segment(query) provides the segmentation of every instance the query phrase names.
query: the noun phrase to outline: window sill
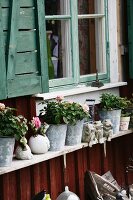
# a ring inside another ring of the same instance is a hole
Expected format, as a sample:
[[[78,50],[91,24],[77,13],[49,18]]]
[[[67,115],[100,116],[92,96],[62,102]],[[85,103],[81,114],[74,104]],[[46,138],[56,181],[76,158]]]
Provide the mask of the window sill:
[[[103,85],[105,86],[99,87],[101,88],[95,87],[80,85],[72,89],[67,89],[63,91],[58,91],[46,93],[33,95],[37,98],[43,99],[44,100],[49,99],[56,98],[57,94],[60,95],[65,96],[63,97],[70,96],[80,94],[91,92],[101,91],[104,90],[113,88],[117,88],[118,87],[127,85],[127,82],[119,82],[115,83],[107,83]]]
[[[0,175],[7,173],[23,168],[39,163],[56,157],[70,153],[83,148],[88,147],[88,143],[81,143],[81,144],[73,146],[65,146],[63,150],[61,151],[54,152],[50,152],[50,151],[44,154],[39,155],[35,155],[34,154],[33,159],[29,160],[21,160],[13,159],[13,161],[11,167],[0,167]],[[123,136],[129,134],[131,134],[133,131],[133,130],[129,130],[127,131],[122,131],[118,133],[120,134],[115,134],[112,139],[119,138],[117,137]]]

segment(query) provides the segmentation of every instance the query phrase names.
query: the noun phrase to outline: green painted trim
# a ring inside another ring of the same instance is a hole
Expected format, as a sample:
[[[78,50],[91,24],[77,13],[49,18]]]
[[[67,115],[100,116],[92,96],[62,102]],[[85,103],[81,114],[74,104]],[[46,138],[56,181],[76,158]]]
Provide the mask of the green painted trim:
[[[2,15],[2,0],[0,0],[0,28],[1,26],[0,31],[0,67],[1,71],[0,76],[0,99],[6,99],[7,97],[7,92],[6,77],[6,72],[5,57],[4,49],[3,34],[3,30]]]
[[[51,15],[46,15],[45,18],[47,20],[59,20],[70,19],[72,17],[69,15],[55,15],[49,16]]]
[[[105,32],[106,36],[105,34],[106,40],[106,62],[107,76],[109,80],[110,78],[110,50],[109,35],[109,28],[108,13],[108,0],[104,0],[105,4]]]
[[[105,73],[100,73],[99,76],[99,80],[108,79],[110,78],[110,52],[109,39],[108,20],[108,3],[107,5],[108,1],[106,0],[104,0],[105,4],[104,11],[105,9],[105,14],[102,16],[105,16],[105,38],[106,42],[105,40],[106,50],[106,66],[107,72]],[[80,82],[86,82],[95,80],[96,76],[95,74],[87,74],[89,75],[80,76]]]
[[[83,15],[78,15],[78,19],[83,19],[86,18],[84,19],[91,18],[101,18],[105,17],[105,14],[81,14]]]
[[[71,27],[72,33],[71,37],[72,43],[72,59],[73,71],[74,83],[77,84],[79,83],[80,72],[79,61],[79,46],[78,31],[78,15],[77,0],[71,0],[71,6],[70,4],[71,14]]]
[[[29,75],[20,75],[15,78],[15,82],[14,80],[8,80],[8,88],[10,88],[10,90],[8,92],[8,97],[15,97],[19,96],[30,95],[38,93],[41,93],[42,88],[41,87],[42,83],[41,82],[41,78],[42,77],[31,74],[27,74]]]
[[[48,92],[49,90],[49,83],[48,79],[49,81],[48,74],[48,67],[47,50],[46,33],[46,26],[44,16],[45,16],[44,9],[45,8],[44,4],[44,0],[36,0],[37,12],[37,17],[38,21],[37,19],[38,27],[38,39],[37,43],[39,47],[40,60],[41,72],[40,72],[42,76],[42,92]]]
[[[9,29],[10,36],[9,43],[9,51],[8,55],[7,70],[7,78],[8,80],[16,78],[15,77],[15,66],[16,58],[15,60],[16,54],[17,41],[18,27],[18,23],[20,7],[20,1],[16,0],[12,0],[11,13],[11,21]]]
[[[55,87],[63,85],[72,84],[73,84],[73,78],[62,78],[58,79],[53,79],[49,81],[49,86],[51,87]]]
[[[105,13],[104,14],[84,15],[78,15],[77,0],[71,0],[70,2],[71,20],[71,29],[72,31],[71,35],[72,51],[72,72],[74,80],[74,82],[72,78],[54,79],[49,81],[50,91],[53,90],[58,90],[57,87],[66,89],[65,88],[69,87],[71,84],[71,87],[75,85],[77,85],[81,83],[86,83],[94,81],[96,79],[96,75],[95,74],[91,74],[83,76],[80,76],[79,57],[79,49],[78,30],[78,20],[81,16],[82,19],[85,15],[85,19],[87,16],[91,18],[92,16],[93,18],[100,17],[105,17],[105,36],[106,42],[105,40],[106,50],[106,67],[107,73],[103,73],[99,74],[99,79],[106,82],[109,82],[110,74],[110,58],[109,43],[109,39],[108,20],[108,0],[104,0],[105,4],[105,8],[104,9]],[[45,19],[54,19],[55,16],[46,16]],[[63,18],[63,16],[56,16],[56,19],[59,20]]]
[[[86,82],[96,80],[96,74],[92,74],[88,75],[85,75],[81,77],[80,78],[80,82]],[[101,73],[101,75],[100,73],[98,77],[99,79],[100,80],[107,79],[108,78],[107,74]]]

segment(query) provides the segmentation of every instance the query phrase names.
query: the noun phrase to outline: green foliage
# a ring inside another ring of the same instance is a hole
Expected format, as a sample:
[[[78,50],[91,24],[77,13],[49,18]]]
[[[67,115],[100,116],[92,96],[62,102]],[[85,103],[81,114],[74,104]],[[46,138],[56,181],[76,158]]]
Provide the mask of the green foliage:
[[[40,120],[39,117],[33,117],[33,118],[29,123],[30,126],[33,134],[35,136],[39,134],[39,135],[43,135],[44,136],[46,132],[47,128],[48,130],[49,125],[46,123],[44,122],[43,124]]]
[[[15,137],[16,140],[21,142],[21,138],[23,140],[28,130],[27,122],[27,118],[26,120],[22,115],[16,116],[13,114],[14,109],[13,108],[5,107],[5,105],[0,103],[0,136],[8,136]]]
[[[75,125],[78,120],[83,120],[84,118],[88,118],[89,116],[87,108],[87,105],[83,106],[78,103],[74,102],[63,101],[61,100],[56,99],[56,101],[46,101],[44,104],[44,110],[43,108],[40,112],[40,116],[42,120],[43,119],[46,123],[51,124],[71,124]]]
[[[100,108],[103,110],[111,110],[116,109],[120,109],[124,110],[123,109],[127,108],[127,106],[128,106],[130,102],[127,98],[123,98],[112,94],[110,93],[103,93],[100,98]]]

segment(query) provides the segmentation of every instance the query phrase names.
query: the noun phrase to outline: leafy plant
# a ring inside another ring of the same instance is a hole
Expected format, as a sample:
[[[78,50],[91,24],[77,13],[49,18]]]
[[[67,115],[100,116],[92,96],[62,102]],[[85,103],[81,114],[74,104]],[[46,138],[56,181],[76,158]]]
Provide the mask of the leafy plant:
[[[131,116],[131,112],[124,111],[121,113],[121,117],[130,117]]]
[[[27,134],[28,128],[27,123],[27,119],[22,116],[23,115],[15,116],[13,112],[15,109],[7,107],[4,104],[0,103],[0,136],[8,136],[15,137],[16,140],[20,142],[23,146],[27,143],[25,136],[26,132]]]
[[[42,123],[39,118],[40,117],[32,117],[34,118],[30,121],[32,122],[29,122],[30,125],[33,132],[34,137],[35,136],[39,134],[41,135],[45,135],[45,133],[49,126],[48,124],[44,122]]]
[[[40,112],[40,116],[46,123],[51,124],[61,124],[65,123],[66,124],[70,124],[75,125],[78,120],[82,120],[89,117],[88,109],[89,109],[87,105],[86,104],[84,105],[83,106],[78,103],[75,102],[63,101],[63,97],[58,96],[55,101],[45,101],[44,106],[44,110],[43,108]]]
[[[100,98],[100,108],[103,110],[109,110],[118,109],[122,109],[122,110],[126,108],[128,107],[126,106],[128,106],[130,102],[127,98],[123,98],[110,93],[102,93],[101,97]]]

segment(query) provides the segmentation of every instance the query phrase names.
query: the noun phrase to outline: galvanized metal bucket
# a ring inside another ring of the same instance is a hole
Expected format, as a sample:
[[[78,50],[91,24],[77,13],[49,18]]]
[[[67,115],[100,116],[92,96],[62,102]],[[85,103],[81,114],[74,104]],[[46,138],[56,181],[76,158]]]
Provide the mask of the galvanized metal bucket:
[[[104,111],[100,111],[99,114],[101,122],[102,121],[106,119],[110,119],[113,125],[113,134],[115,134],[119,133],[120,121],[121,114],[121,110],[120,109],[118,110]]]
[[[46,134],[50,142],[50,146],[49,151],[57,151],[62,150],[65,145],[65,141],[66,135],[67,125],[65,124],[62,124],[58,125],[50,125],[46,132]]]
[[[13,154],[15,142],[15,138],[11,137],[8,137],[0,136],[0,167],[7,167],[11,166],[12,161],[13,157]]]
[[[83,126],[84,120],[80,120],[82,121],[77,121],[76,125],[68,125],[67,130],[66,139],[65,144],[68,146],[76,145],[81,143],[82,136]]]

